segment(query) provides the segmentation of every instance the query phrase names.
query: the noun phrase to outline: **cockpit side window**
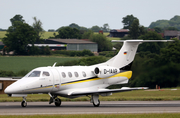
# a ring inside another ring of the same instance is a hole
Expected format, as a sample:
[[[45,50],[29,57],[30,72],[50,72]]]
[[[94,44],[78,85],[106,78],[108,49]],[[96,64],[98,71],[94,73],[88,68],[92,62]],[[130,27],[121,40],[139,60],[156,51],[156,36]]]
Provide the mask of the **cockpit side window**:
[[[27,77],[40,77],[40,75],[41,71],[34,71]]]
[[[46,76],[50,76],[49,72],[43,71],[43,75],[42,73],[43,77]]]

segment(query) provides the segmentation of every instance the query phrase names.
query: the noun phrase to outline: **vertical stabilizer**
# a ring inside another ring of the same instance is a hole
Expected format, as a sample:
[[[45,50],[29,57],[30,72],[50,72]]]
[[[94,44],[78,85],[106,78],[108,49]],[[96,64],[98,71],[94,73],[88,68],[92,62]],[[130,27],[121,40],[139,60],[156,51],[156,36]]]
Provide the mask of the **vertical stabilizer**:
[[[131,63],[134,59],[138,46],[143,40],[128,40],[124,41],[124,43],[121,49],[117,55],[115,57],[109,64],[109,66],[120,68],[121,68]]]
[[[114,42],[124,42],[122,47],[117,55],[109,60],[104,64],[106,64],[113,67],[122,68],[128,65],[133,62],[137,49],[139,45],[140,44],[144,42],[161,42],[174,41],[172,40],[117,40],[119,41],[115,40],[117,41],[111,41]]]

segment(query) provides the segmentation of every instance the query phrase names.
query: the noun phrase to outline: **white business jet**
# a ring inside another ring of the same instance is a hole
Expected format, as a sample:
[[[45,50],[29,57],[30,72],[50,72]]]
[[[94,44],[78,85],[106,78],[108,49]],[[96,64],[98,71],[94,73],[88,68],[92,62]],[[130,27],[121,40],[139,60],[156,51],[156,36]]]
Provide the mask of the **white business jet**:
[[[30,72],[25,76],[21,79],[15,82],[6,88],[4,92],[12,97],[23,97],[23,100],[21,104],[22,108],[27,106],[26,98],[27,94],[33,94],[40,93],[49,94],[50,98],[49,104],[54,102],[56,106],[61,106],[61,100],[57,96],[69,98],[74,98],[86,95],[86,96],[90,97],[90,102],[96,107],[100,106],[99,95],[103,96],[107,96],[111,95],[116,92],[120,92],[136,90],[140,88],[132,88],[124,87],[120,89],[107,89],[108,86],[118,84],[126,84],[132,75],[132,71],[130,71],[130,67],[133,61],[139,44],[146,42],[167,42],[167,40],[127,40],[125,41],[115,41],[118,42],[124,42],[122,47],[118,54],[106,62],[90,66],[79,66],[55,67],[55,63],[52,67],[42,67],[36,68]]]

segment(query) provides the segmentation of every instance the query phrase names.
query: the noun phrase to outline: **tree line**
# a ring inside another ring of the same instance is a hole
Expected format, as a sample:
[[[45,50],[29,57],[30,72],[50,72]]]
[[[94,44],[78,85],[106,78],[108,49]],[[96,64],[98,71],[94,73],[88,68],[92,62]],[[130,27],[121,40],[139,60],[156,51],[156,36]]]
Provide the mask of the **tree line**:
[[[81,26],[79,26],[79,25],[75,23],[72,23],[68,26],[63,26],[66,27],[75,28],[81,31],[85,31],[92,30],[94,32],[99,32],[101,30],[104,32],[109,32],[110,31],[110,27],[108,23],[106,23],[101,27],[96,25],[91,27],[92,28],[88,28]],[[51,29],[48,30],[48,32],[56,32],[61,28],[63,27],[58,28],[57,30]]]
[[[34,22],[32,26],[31,26],[25,22],[25,21],[21,15],[15,15],[14,17],[10,19],[12,26],[11,26],[7,29],[6,38],[5,36],[2,40],[5,45],[3,52],[15,51],[14,52],[14,54],[18,55],[22,55],[33,54],[37,53],[38,48],[34,46],[34,44],[36,41],[40,41],[41,40],[40,36],[41,37],[43,31],[42,26],[42,24],[40,20],[36,20],[38,19],[36,17],[32,18],[34,19]],[[32,44],[32,47],[28,46],[28,44]]]
[[[180,16],[176,15],[174,17],[169,20],[157,20],[156,22],[152,22],[149,27],[150,28],[154,28],[160,33],[164,31],[165,30],[175,30],[179,31],[180,29]]]

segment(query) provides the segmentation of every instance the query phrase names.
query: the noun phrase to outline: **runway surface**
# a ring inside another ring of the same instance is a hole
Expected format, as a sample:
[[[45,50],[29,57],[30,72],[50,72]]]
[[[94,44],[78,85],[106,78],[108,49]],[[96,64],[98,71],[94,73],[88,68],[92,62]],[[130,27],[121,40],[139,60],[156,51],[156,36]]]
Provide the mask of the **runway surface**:
[[[180,113],[180,101],[101,101],[101,105],[98,107],[94,107],[93,104],[87,101],[85,102],[63,102],[62,100],[62,103],[60,107],[55,107],[55,105],[53,104],[49,105],[48,102],[28,102],[28,106],[24,108],[21,107],[21,103],[19,102],[1,102],[0,105],[0,115],[27,115],[46,114],[50,114],[48,115],[55,114],[120,114],[125,113],[123,114],[130,113]]]

